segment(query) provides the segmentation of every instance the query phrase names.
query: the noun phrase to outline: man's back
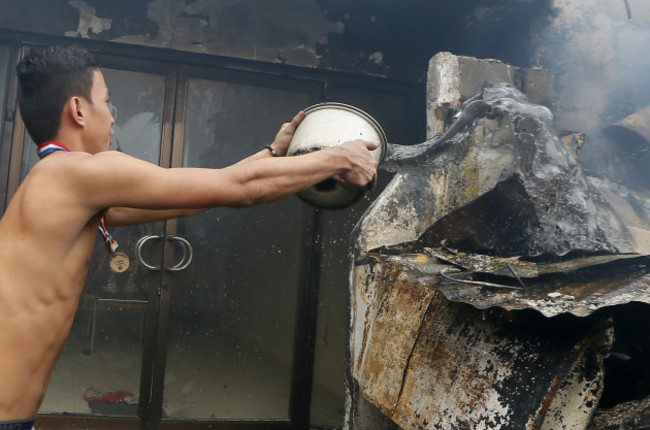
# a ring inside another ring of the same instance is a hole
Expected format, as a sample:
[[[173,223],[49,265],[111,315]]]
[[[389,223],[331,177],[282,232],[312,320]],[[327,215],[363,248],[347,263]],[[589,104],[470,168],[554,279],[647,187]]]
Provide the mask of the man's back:
[[[65,174],[73,161],[83,154],[61,154],[51,155],[37,164],[21,185],[0,222],[0,351],[0,377],[3,387],[0,391],[0,420],[35,416],[55,362],[70,329],[87,272],[89,259],[97,236],[98,217],[92,214],[84,207]]]

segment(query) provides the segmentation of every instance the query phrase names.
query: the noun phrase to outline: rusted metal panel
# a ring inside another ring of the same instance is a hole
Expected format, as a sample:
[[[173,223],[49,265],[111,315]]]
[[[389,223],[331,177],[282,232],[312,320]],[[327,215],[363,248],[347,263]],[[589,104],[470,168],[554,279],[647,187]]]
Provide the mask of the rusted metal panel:
[[[369,283],[379,293],[365,315],[363,342],[353,349],[354,368],[353,373],[363,395],[403,429],[477,429],[500,428],[535,429],[565,428],[570,429],[585,428],[592,414],[602,389],[602,359],[612,341],[612,332],[601,320],[547,319],[536,313],[509,313],[500,309],[482,311],[467,305],[448,301],[443,294],[422,280],[422,272],[418,268],[425,263],[425,256],[415,255],[408,258],[392,257],[362,261],[355,269],[355,290],[367,291]]]
[[[409,277],[407,273],[400,273],[395,280],[394,287],[385,291],[373,319],[373,323],[369,327],[364,346],[368,347],[362,356],[359,364],[358,379],[360,388],[368,394],[372,393],[372,400],[385,415],[392,416],[401,392],[401,384],[413,350],[418,339],[422,324],[432,298],[436,294],[435,290],[418,286],[413,277]],[[372,390],[376,386],[386,387],[381,391]]]
[[[587,316],[601,308],[635,302],[650,303],[650,256],[633,254],[608,254],[577,257],[568,254],[567,258],[546,262],[540,259],[504,258],[453,251],[442,248],[425,248],[421,254],[386,255],[368,254],[367,260],[384,261],[410,267],[417,276],[416,282],[441,292],[450,301],[466,303],[480,309],[499,307],[508,310],[534,309],[547,317],[568,313],[578,316]]]
[[[463,280],[453,281],[458,275],[448,276],[443,279],[432,277],[422,281],[443,292],[449,300],[468,303],[480,309],[485,309],[495,306],[510,310],[533,308],[549,318],[566,312],[578,316],[586,316],[601,308],[633,302],[650,303],[650,257],[639,255],[603,255],[536,265],[530,262],[515,265],[513,260],[502,261],[485,256],[479,256],[486,261],[501,261],[494,267],[501,275],[490,278],[494,287],[472,284]],[[480,279],[476,272],[490,273],[489,268],[485,267],[475,272],[465,272],[464,280]],[[505,272],[504,265],[509,269],[510,273]],[[512,288],[499,288],[499,284],[505,287]],[[467,265],[475,269],[479,267]],[[538,276],[530,276],[537,272]]]
[[[646,260],[647,256],[636,254],[621,254],[605,253],[599,254],[571,253],[561,257],[540,256],[536,257],[496,257],[489,255],[467,253],[442,247],[444,248],[424,248],[424,253],[472,272],[488,274],[507,277],[536,278],[542,275],[549,275],[563,273],[574,272],[578,270],[605,264],[619,262],[626,262],[623,260],[638,260],[642,262]]]

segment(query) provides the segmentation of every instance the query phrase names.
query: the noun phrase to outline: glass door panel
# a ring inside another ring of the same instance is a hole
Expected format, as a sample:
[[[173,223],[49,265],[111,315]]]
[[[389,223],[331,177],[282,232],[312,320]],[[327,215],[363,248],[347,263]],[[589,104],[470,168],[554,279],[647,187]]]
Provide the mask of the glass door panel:
[[[119,244],[119,250],[130,256],[130,267],[126,272],[116,273],[109,268],[107,255],[100,237],[97,242],[86,285],[82,294],[78,311],[67,343],[57,363],[40,413],[86,413],[109,416],[137,416],[144,333],[144,318],[155,287],[151,283],[160,283],[160,276],[142,266],[135,257],[135,245],[141,237],[154,234],[154,224],[147,224],[130,227],[108,228]],[[110,107],[115,120],[112,150],[119,150],[158,165],[160,157],[166,75],[102,68],[111,94]],[[22,178],[36,161],[35,145],[27,135],[24,147]],[[152,264],[159,265],[160,257],[150,245],[143,249],[143,255]]]
[[[247,209],[215,209],[191,218],[179,220],[177,235],[186,238],[193,248],[194,260],[185,271],[174,274],[171,289],[170,325],[166,365],[163,416],[174,419],[225,420],[289,420],[297,293],[302,286],[300,261],[305,241],[306,214],[311,213],[295,196],[279,202]],[[190,78],[187,85],[186,113],[183,158],[183,166],[221,168],[262,149],[263,145],[272,141],[281,124],[291,119],[297,111],[309,104],[310,93]]]

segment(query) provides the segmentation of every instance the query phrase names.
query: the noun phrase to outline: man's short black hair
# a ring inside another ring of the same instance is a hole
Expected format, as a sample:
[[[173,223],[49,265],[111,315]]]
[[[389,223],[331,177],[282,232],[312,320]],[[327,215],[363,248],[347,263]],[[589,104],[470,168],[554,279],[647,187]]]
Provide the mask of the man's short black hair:
[[[87,50],[74,44],[67,44],[53,46],[38,50],[31,50],[18,64],[16,69],[19,83],[18,98],[22,118],[29,133],[36,145],[53,139],[60,127],[62,110],[66,102],[73,96],[80,96],[92,103],[91,96],[93,73],[98,67],[97,58]]]

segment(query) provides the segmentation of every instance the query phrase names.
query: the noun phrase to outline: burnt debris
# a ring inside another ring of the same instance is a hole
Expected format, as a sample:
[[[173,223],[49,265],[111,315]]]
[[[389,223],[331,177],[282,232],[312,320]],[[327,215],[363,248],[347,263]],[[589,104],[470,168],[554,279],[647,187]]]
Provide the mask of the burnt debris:
[[[584,172],[577,158],[588,142],[582,134],[555,131],[550,108],[531,102],[511,81],[485,85],[478,95],[446,101],[438,88],[432,91],[436,106],[445,108],[452,122],[439,115],[431,128],[444,130],[422,144],[410,146],[390,145],[384,168],[396,176],[367,212],[358,227],[359,240],[352,282],[351,397],[349,420],[352,426],[374,425],[358,415],[359,394],[403,429],[472,429],[481,428],[570,429],[609,428],[607,423],[630,422],[630,410],[645,417],[650,389],[650,373],[639,367],[650,354],[650,342],[635,335],[634,324],[624,318],[630,305],[647,312],[650,301],[650,225],[645,214],[650,201],[646,187]],[[485,75],[515,76],[501,64],[445,56],[432,59],[440,76],[458,64],[485,70]],[[450,80],[458,85],[457,98],[463,91],[462,73]]]
[[[433,173],[450,164],[486,171],[495,163],[497,168],[479,185],[488,189],[475,199],[443,217],[420,238],[420,242],[435,246],[444,240],[457,246],[461,241],[477,251],[491,252],[503,256],[550,253],[562,254],[574,249],[594,251],[617,251],[598,223],[594,204],[589,197],[594,194],[573,154],[564,146],[552,127],[552,114],[546,107],[532,104],[524,94],[508,84],[497,84],[487,88],[463,105],[456,120],[445,134],[413,147],[391,146],[385,165],[387,170],[403,172],[416,171],[420,174]],[[480,121],[483,125],[481,134],[474,133]],[[463,192],[461,183],[453,192]]]

